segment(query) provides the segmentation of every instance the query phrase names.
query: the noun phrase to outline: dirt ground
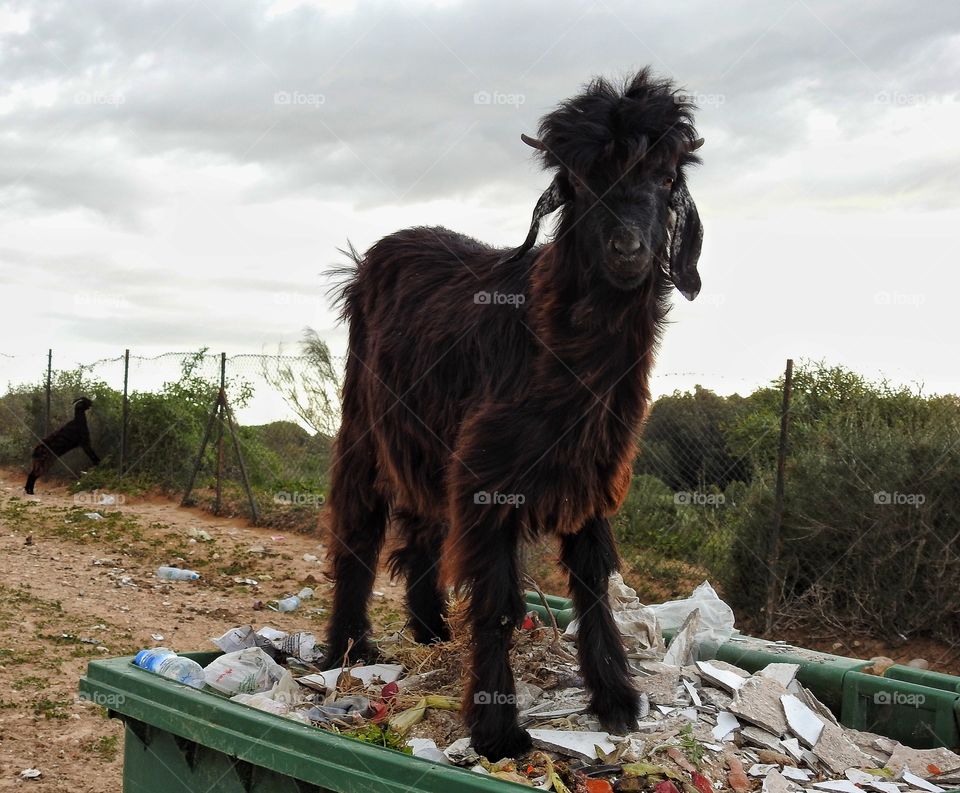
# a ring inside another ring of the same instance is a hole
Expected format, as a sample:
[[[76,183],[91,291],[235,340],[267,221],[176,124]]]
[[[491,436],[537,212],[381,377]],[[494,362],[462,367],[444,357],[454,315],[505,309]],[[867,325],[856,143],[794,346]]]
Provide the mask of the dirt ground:
[[[20,472],[0,471],[0,790],[33,788],[83,793],[121,790],[122,732],[120,722],[107,720],[102,709],[77,697],[77,683],[90,659],[131,654],[144,647],[168,646],[177,651],[215,649],[208,639],[238,624],[270,625],[285,630],[311,630],[321,635],[331,588],[323,573],[324,548],[317,537],[249,526],[245,520],[216,517],[160,497],[126,497],[124,504],[106,507],[89,504],[90,494],[71,495],[66,488],[40,482],[37,497],[24,497]],[[372,614],[378,627],[402,621],[402,591],[382,575],[378,580]],[[272,600],[300,590],[304,585],[314,588],[316,597],[295,613],[254,610],[254,602]],[[160,563],[197,569],[204,576],[197,582],[159,582],[154,573]],[[41,779],[27,782],[18,778],[27,767],[41,770]],[[211,542],[190,537],[191,529],[210,533]],[[104,520],[87,519],[83,514],[95,511],[105,516]],[[258,586],[236,583],[234,578],[253,578]],[[305,553],[318,557],[318,561],[303,561]]]
[[[123,503],[107,506],[92,504],[92,494],[70,494],[66,488],[41,481],[36,497],[23,496],[21,472],[0,470],[0,790],[33,788],[86,793],[121,789],[122,731],[120,723],[106,719],[104,710],[77,697],[77,683],[91,659],[131,654],[142,648],[163,645],[179,651],[214,649],[209,639],[238,624],[270,625],[285,630],[310,630],[321,636],[332,587],[323,574],[325,550],[319,537],[250,526],[245,519],[217,517],[197,509],[182,508],[169,498],[126,496]],[[797,644],[857,657],[885,654],[902,663],[920,655],[941,671],[960,673],[957,652],[932,642],[910,642],[897,647],[873,641],[838,643],[834,637],[785,636]],[[380,573],[371,615],[380,629],[403,624],[402,589]],[[562,583],[549,559],[556,554],[546,545],[532,550],[528,566],[546,591],[562,592]],[[314,588],[316,596],[297,612],[285,614],[253,608],[257,601],[267,602],[300,590],[304,585]],[[161,563],[197,569],[203,577],[195,582],[160,582],[154,572]],[[38,768],[43,775],[36,781],[22,781],[19,774],[26,768]],[[209,533],[210,541],[191,535],[199,530]],[[644,595],[643,581],[629,581]],[[104,519],[85,517],[95,511]]]

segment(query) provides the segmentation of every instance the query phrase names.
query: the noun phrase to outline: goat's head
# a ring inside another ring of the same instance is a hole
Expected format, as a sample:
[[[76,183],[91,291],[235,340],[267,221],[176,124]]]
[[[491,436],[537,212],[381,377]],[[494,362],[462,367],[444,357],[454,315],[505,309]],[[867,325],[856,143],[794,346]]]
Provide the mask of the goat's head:
[[[562,206],[565,213],[558,227],[558,239],[574,233],[606,280],[621,290],[635,289],[664,271],[687,299],[694,300],[701,286],[696,267],[702,236],[701,222],[685,183],[684,168],[699,161],[694,152],[702,144],[693,125],[693,107],[670,81],[656,79],[645,69],[626,81],[620,90],[604,79],[593,80],[581,94],[568,100],[541,120],[538,139],[522,136],[525,142],[539,151],[544,166],[557,171],[554,181],[538,202],[528,240],[514,255],[522,254],[532,246],[541,217]]]
[[[87,397],[80,397],[73,401],[73,405],[75,413],[85,412],[92,407],[93,401]]]

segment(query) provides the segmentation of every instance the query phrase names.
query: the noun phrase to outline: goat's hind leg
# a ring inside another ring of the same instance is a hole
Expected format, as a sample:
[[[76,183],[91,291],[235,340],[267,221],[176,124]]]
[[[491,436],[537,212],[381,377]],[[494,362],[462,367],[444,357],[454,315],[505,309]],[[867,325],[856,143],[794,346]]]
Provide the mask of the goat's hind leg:
[[[25,485],[25,494],[34,495],[34,488],[38,478],[44,475],[50,466],[51,462],[49,453],[42,453],[39,455],[35,455],[32,459],[32,468],[28,475]]]
[[[408,624],[416,641],[424,644],[449,639],[449,630],[445,620],[445,598],[439,586],[439,572],[441,548],[445,526],[430,521],[417,515],[400,511],[394,516],[401,540],[401,546],[391,553],[389,563],[392,574],[405,576],[407,608],[409,620]]]
[[[612,616],[608,595],[609,576],[618,569],[619,562],[609,522],[606,518],[592,518],[575,534],[562,536],[562,561],[569,573],[570,588],[578,618],[577,642],[581,673],[591,696],[591,710],[599,719],[605,728],[617,734],[634,731],[639,715],[639,692],[634,686],[622,639]]]
[[[388,505],[376,488],[376,463],[375,450],[368,436],[356,443],[349,436],[338,438],[331,478],[330,497],[330,544],[329,557],[332,563],[332,575],[335,581],[331,620],[328,628],[327,649],[323,664],[327,669],[340,666],[345,656],[352,662],[372,658],[375,654],[369,642],[370,626],[368,608],[386,530]]]
[[[39,466],[35,461],[28,475],[24,488],[26,494],[31,495],[35,495],[34,490],[35,484],[39,476]]]

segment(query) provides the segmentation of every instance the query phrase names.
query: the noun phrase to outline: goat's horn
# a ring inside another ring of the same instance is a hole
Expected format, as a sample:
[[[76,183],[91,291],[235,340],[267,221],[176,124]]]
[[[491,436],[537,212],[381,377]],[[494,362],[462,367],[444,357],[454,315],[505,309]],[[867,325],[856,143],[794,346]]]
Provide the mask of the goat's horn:
[[[704,138],[701,137],[696,140],[689,146],[688,151],[691,152],[695,151],[701,147],[704,143]]]
[[[547,146],[541,141],[537,139],[531,137],[525,134],[521,133],[521,139],[524,143],[533,148],[538,150],[545,151]]]

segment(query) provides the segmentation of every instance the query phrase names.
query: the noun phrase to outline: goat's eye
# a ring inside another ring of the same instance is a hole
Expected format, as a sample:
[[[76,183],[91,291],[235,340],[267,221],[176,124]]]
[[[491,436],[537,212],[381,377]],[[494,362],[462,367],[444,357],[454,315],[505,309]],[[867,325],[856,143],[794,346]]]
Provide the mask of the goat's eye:
[[[673,176],[665,176],[661,182],[661,186],[665,188],[672,188],[675,180]]]

